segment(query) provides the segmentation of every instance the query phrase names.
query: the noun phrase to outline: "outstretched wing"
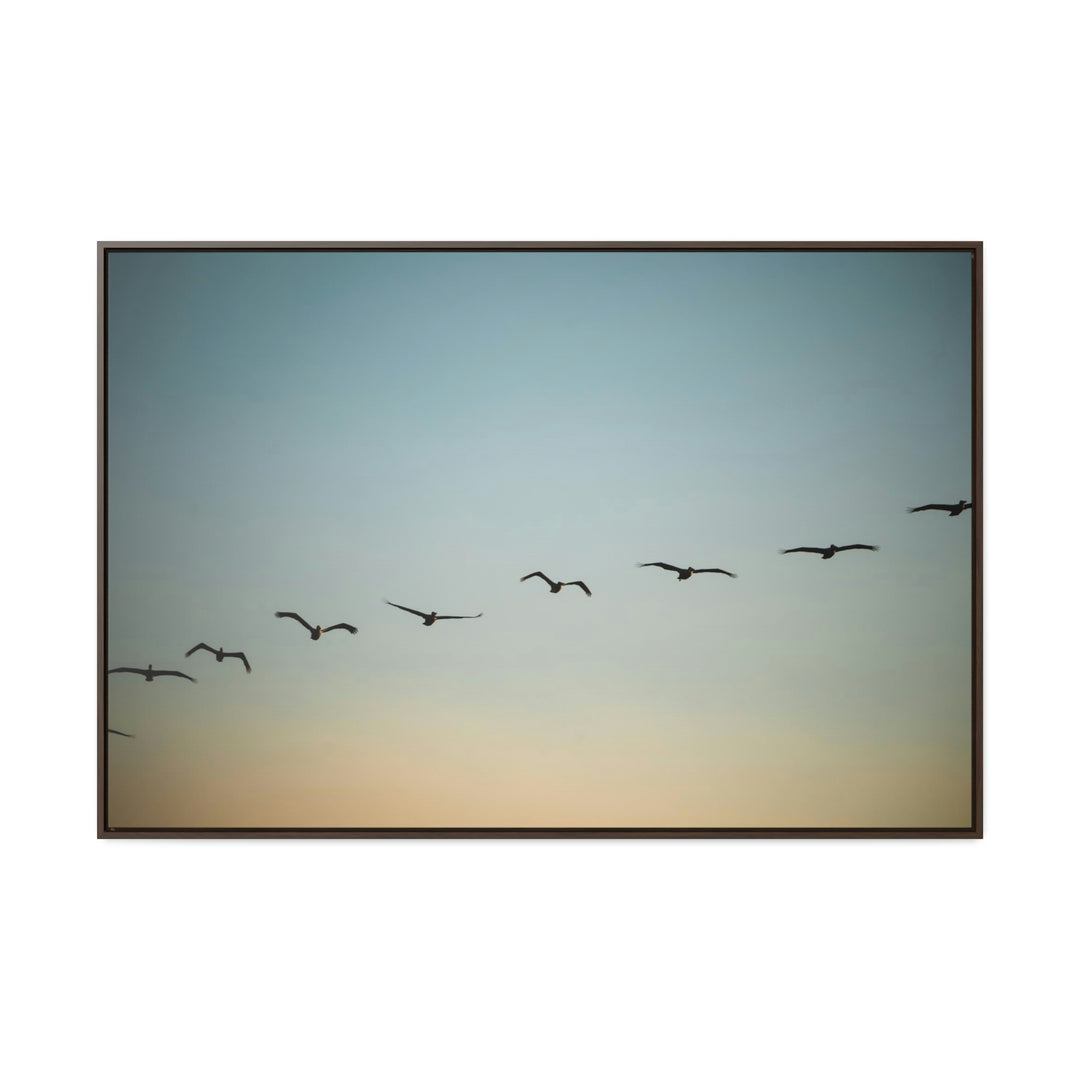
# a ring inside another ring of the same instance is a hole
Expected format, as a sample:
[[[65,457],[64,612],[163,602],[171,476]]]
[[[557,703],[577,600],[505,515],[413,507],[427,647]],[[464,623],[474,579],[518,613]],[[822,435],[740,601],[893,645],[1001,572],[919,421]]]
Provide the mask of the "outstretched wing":
[[[550,586],[554,586],[555,583],[545,574],[543,572],[537,571],[524,576],[519,579],[522,583],[532,577],[540,577]]]
[[[135,736],[115,729],[107,728],[108,733],[115,734],[125,737],[130,738],[135,738]]]
[[[880,549],[878,545],[855,544],[840,546],[836,547],[838,551],[843,551],[848,550],[859,549],[876,551]]]
[[[128,667],[118,667],[107,670],[107,674],[120,673],[132,673],[144,676],[148,673],[148,669],[139,669]]]
[[[734,573],[718,568],[713,568],[711,569],[695,569],[694,571],[695,575],[702,573],[720,573],[734,578],[738,576]]]
[[[384,602],[399,609],[413,614],[423,618],[427,618],[427,613],[393,603],[393,602],[386,600]]]
[[[584,582],[579,580],[580,581],[575,581],[564,583],[566,586],[575,585],[579,586],[584,591],[586,595],[591,597],[592,593],[591,592]]]
[[[303,625],[309,632],[314,632],[314,627],[310,624],[298,614],[294,612],[285,612],[279,611],[274,613],[276,618],[291,618]]]
[[[458,616],[438,615],[436,620],[453,619],[469,619],[481,617],[484,613],[479,613],[478,615],[468,616]]]
[[[238,658],[243,662],[246,672],[250,674],[252,669],[244,653],[242,652],[227,652],[223,654],[226,657]]]
[[[954,506],[943,504],[926,504],[922,506],[911,508],[912,507],[907,508],[907,513],[912,513],[929,510],[952,511]]]
[[[197,651],[204,650],[216,654],[216,650],[204,643],[200,643],[193,647],[185,653],[185,657],[189,657]],[[228,655],[235,655],[233,654],[225,654]]]
[[[783,549],[780,553],[785,554],[799,552],[805,552],[825,555],[830,549],[824,549],[813,547],[798,547],[791,549]]]
[[[350,624],[343,622],[341,622],[325,628],[324,627],[323,634],[336,629],[347,629],[351,634],[355,635],[358,631],[356,627]]]
[[[679,572],[681,568],[662,562],[651,562],[649,563],[639,563],[638,566],[641,567],[656,566],[670,571]]]
[[[153,672],[155,678],[163,676],[175,676],[183,678],[193,682],[193,683],[198,681],[196,679],[182,672],[173,670],[165,670]]]

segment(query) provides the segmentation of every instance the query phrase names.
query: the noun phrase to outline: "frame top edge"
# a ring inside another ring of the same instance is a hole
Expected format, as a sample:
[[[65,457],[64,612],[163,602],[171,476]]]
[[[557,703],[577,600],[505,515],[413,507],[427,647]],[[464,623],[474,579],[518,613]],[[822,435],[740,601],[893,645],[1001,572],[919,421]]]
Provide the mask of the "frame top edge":
[[[374,241],[267,241],[263,240],[155,241],[138,240],[134,241],[97,241],[99,252],[154,250],[221,250],[226,251],[287,250],[492,250],[664,250],[769,251],[892,250],[981,251],[984,241],[706,241],[702,240],[642,241],[607,240],[603,241],[528,241],[413,241],[378,240]]]

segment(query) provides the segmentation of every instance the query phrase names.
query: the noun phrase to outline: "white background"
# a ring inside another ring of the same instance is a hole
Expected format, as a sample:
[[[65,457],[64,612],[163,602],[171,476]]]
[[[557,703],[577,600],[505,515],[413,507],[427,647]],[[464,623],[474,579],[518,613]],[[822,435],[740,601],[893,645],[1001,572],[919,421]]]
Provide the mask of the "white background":
[[[1060,1076],[1076,1066],[1066,1032],[1075,977],[1076,728],[1072,569],[1076,368],[1075,66],[1066,4],[582,3],[22,5],[8,16],[2,80],[7,121],[4,278],[5,656],[5,965],[15,995],[1,1052],[15,1076],[208,1077],[881,1077]],[[383,239],[983,239],[986,243],[986,840],[981,842],[333,842],[107,842],[94,840],[95,240]]]

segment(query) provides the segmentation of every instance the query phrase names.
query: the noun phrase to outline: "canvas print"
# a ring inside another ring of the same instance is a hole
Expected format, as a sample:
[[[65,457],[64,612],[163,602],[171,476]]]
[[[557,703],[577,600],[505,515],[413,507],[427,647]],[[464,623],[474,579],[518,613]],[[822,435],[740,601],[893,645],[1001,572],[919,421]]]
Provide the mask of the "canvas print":
[[[977,281],[973,246],[834,248],[623,247],[619,249],[102,245],[102,516],[101,827],[102,835],[561,832],[648,831],[673,835],[871,833],[977,835]]]

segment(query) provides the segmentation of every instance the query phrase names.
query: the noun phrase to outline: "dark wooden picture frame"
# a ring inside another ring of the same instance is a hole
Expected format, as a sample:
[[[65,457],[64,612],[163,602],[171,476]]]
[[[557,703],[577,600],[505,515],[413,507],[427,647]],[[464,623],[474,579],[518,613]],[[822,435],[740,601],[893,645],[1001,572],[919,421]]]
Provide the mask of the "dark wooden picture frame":
[[[982,730],[982,267],[982,242],[898,242],[727,242],[409,243],[139,242],[100,242],[97,251],[98,285],[98,737],[97,834],[99,838],[330,838],[571,838],[979,838],[983,836]],[[113,255],[131,252],[181,252],[669,252],[970,252],[971,280],[971,599],[971,826],[962,828],[447,828],[180,828],[117,827],[109,819],[108,663],[119,659],[107,656],[109,520],[108,397],[109,361],[109,258]]]

